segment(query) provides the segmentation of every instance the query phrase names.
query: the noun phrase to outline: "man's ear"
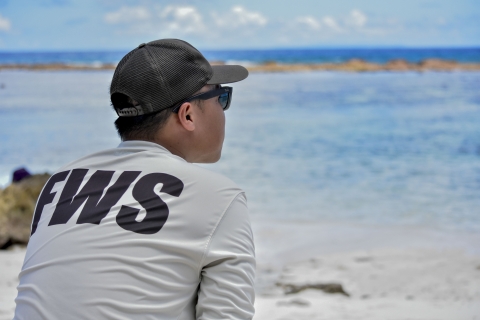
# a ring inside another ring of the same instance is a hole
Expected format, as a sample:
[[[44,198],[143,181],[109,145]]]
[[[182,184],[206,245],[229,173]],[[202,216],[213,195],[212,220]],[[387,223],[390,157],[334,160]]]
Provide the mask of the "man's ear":
[[[186,102],[181,105],[181,106],[178,111],[177,116],[178,116],[178,120],[185,130],[190,131],[194,131],[195,127],[194,119],[195,121],[196,119],[194,112],[194,108],[195,109],[193,106],[190,102]]]

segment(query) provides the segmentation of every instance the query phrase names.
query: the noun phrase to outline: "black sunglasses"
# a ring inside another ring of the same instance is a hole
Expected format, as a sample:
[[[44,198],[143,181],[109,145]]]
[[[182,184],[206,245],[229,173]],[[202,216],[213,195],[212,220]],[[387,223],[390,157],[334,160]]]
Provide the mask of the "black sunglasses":
[[[230,105],[231,101],[233,88],[226,86],[222,87],[196,95],[184,100],[176,105],[172,110],[172,112],[178,113],[179,110],[182,104],[186,102],[190,102],[197,99],[206,100],[218,96],[218,101],[222,107],[224,111],[228,109]]]

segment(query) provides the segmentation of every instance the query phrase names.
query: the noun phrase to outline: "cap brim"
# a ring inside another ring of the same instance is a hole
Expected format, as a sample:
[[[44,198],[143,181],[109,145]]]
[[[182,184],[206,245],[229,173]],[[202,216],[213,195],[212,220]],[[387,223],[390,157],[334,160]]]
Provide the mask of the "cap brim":
[[[212,67],[213,71],[213,75],[211,79],[206,84],[221,84],[237,82],[245,79],[249,75],[248,71],[245,67],[238,65],[214,65]]]

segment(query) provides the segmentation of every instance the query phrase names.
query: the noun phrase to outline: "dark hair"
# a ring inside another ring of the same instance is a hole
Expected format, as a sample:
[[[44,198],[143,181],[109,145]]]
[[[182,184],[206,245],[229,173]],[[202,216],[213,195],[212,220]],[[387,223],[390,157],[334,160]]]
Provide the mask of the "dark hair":
[[[118,117],[115,122],[115,126],[120,137],[123,141],[128,140],[147,140],[151,141],[154,140],[155,135],[165,124],[172,113],[172,108],[168,108],[158,112],[149,114],[132,117]],[[112,95],[112,107],[122,109],[128,107],[132,107],[137,103],[127,96],[122,94],[116,93],[114,98]]]
[[[131,140],[142,140],[153,141],[156,133],[163,127],[172,113],[173,106],[158,112],[149,114],[132,117],[118,117],[114,123],[118,133],[122,141]],[[137,102],[127,96],[119,93],[114,93],[112,96],[112,107],[121,109],[135,106]],[[203,109],[203,101],[196,99],[190,102],[196,104],[201,109]]]

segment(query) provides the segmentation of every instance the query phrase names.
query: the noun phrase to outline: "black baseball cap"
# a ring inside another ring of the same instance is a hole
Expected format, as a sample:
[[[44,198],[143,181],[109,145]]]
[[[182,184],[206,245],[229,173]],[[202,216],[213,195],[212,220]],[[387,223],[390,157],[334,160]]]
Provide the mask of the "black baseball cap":
[[[173,106],[191,96],[207,84],[218,84],[231,83],[243,80],[249,75],[247,69],[239,65],[211,65],[199,51],[187,42],[176,39],[163,39],[141,44],[122,58],[115,70],[111,84],[110,91],[112,105],[120,117],[129,117],[157,112]],[[136,101],[138,105],[133,108],[125,102],[126,96]]]

